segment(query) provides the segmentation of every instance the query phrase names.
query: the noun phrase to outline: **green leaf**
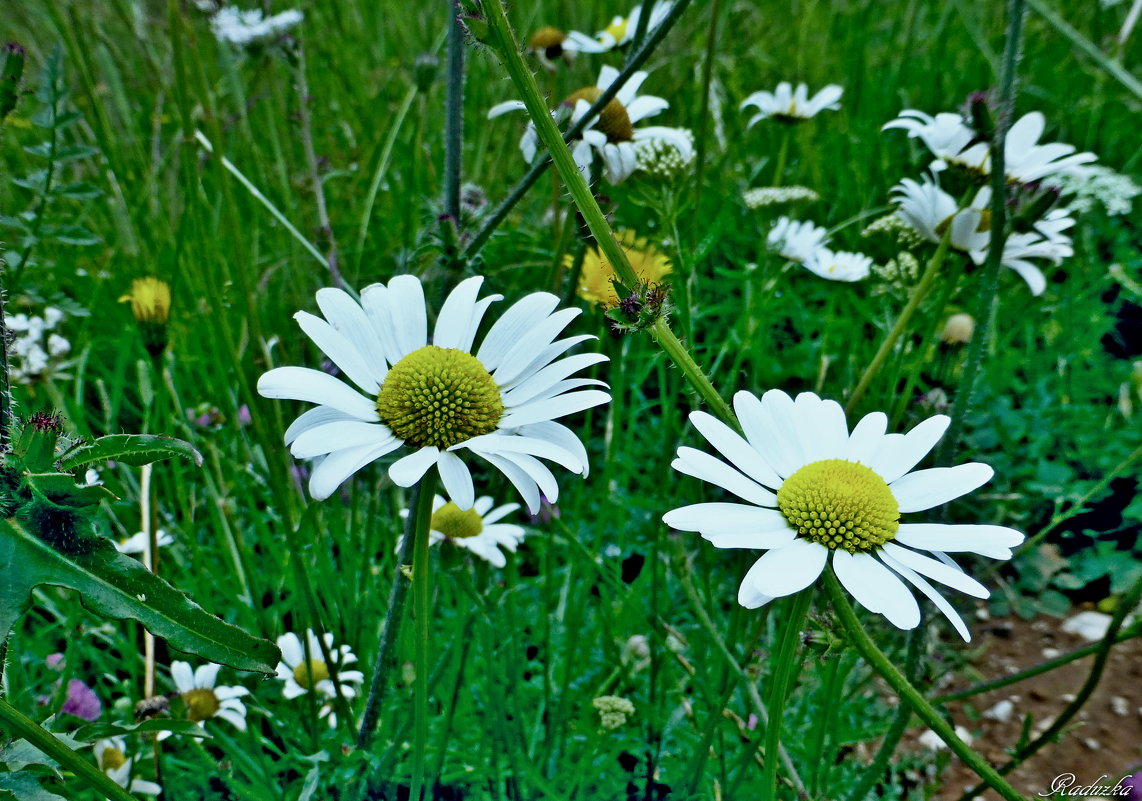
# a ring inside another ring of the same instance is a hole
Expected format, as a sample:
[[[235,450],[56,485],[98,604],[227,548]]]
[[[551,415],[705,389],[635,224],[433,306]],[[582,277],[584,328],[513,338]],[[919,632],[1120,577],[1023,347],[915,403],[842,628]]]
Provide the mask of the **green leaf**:
[[[85,181],[78,181],[61,185],[52,189],[51,194],[54,197],[62,197],[79,200],[96,198],[103,194],[101,189],[92,183]]]
[[[183,440],[155,435],[135,434],[103,436],[90,443],[79,446],[64,454],[60,459],[61,468],[72,471],[77,467],[102,461],[115,460],[133,466],[139,466],[174,457],[191,459],[197,467],[202,465],[203,457],[193,446]]]
[[[64,797],[45,789],[40,783],[41,775],[25,771],[20,771],[9,773],[0,773],[0,801],[8,799],[15,799],[15,801],[68,801]]]
[[[38,765],[53,769],[58,767],[59,763],[25,739],[19,739],[10,743],[0,750],[0,762],[4,763],[10,771],[21,771],[31,765]],[[68,734],[60,732],[49,732],[54,737],[67,747],[74,751],[85,747],[89,744],[79,740]]]
[[[88,145],[69,145],[61,147],[56,151],[55,158],[56,162],[64,162],[84,159],[99,153],[99,149]]]
[[[33,490],[58,505],[81,507],[98,505],[102,500],[115,500],[116,496],[102,485],[88,486],[79,486],[71,473],[28,473],[26,479]]]
[[[70,588],[80,592],[86,607],[97,614],[118,619],[129,618],[138,621],[156,636],[164,638],[171,647],[236,669],[273,674],[281,653],[272,642],[254,637],[206,612],[183,593],[150,572],[136,559],[119,553],[108,540],[102,540],[88,553],[66,557],[26,530],[12,518],[0,525],[0,639],[6,637],[29,601],[29,595],[35,587],[46,584]]]
[[[97,235],[80,225],[44,225],[41,229],[42,238],[53,240],[65,244],[79,246],[88,246],[98,244],[102,241]]]
[[[98,723],[81,727],[73,733],[77,739],[87,742],[119,736],[138,734],[169,732],[178,735],[185,735],[202,739],[212,739],[212,737],[203,727],[192,721],[168,719],[164,718],[145,721],[136,724]]]
[[[38,194],[43,192],[47,184],[48,172],[46,169],[40,169],[32,172],[23,177],[17,177],[12,179],[12,183],[18,186],[32,191]]]

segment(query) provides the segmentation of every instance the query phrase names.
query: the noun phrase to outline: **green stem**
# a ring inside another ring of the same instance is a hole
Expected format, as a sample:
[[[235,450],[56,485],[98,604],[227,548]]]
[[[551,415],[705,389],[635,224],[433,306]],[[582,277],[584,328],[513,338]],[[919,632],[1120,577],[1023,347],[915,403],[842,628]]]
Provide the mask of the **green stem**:
[[[649,330],[651,335],[662,349],[683,373],[684,377],[688,380],[719,418],[735,428],[739,427],[732,410],[706,376],[683,345],[677,338],[666,323],[660,319],[654,323]]]
[[[1011,760],[999,768],[999,774],[1006,775],[1042,748],[1055,741],[1097,688],[1111,651],[1126,616],[1136,608],[1142,598],[1142,572],[1139,573],[1129,591],[1122,597],[1103,638],[1098,645],[1098,649],[1087,679],[1080,690],[1066,708],[1038,738],[1016,750]],[[969,801],[987,789],[988,781],[966,791],[958,801]]]
[[[85,758],[65,745],[53,735],[11,705],[4,699],[0,697],[0,718],[6,725],[13,737],[24,739],[43,753],[114,801],[135,801],[134,797],[116,783]]]
[[[1026,801],[1023,797],[989,764],[957,736],[953,728],[892,663],[873,641],[860,623],[839,582],[830,569],[823,571],[824,584],[832,605],[851,642],[871,666],[916,713],[949,747],[966,765],[978,775],[1001,796],[1009,801]]]
[[[786,702],[797,667],[796,663],[799,651],[801,628],[812,599],[812,587],[794,595],[786,604],[788,611],[779,644],[774,659],[776,665],[771,681],[772,688],[769,703],[770,718],[765,731],[763,782],[763,799],[774,801],[777,797],[777,771],[779,760],[777,756],[781,742],[781,733]]]
[[[699,210],[703,185],[705,162],[706,164],[710,97],[710,89],[712,81],[713,66],[716,55],[717,36],[721,7],[721,0],[713,0],[709,25],[707,30],[706,45],[702,70],[702,90],[695,144],[696,148],[694,188],[694,208]],[[694,220],[701,219],[696,214]]]
[[[424,784],[428,727],[428,711],[429,673],[428,657],[430,626],[431,563],[429,557],[430,539],[429,535],[432,512],[435,472],[429,472],[421,481],[415,509],[409,515],[415,519],[414,537],[413,572],[415,635],[414,665],[415,669],[413,767],[410,797],[411,801],[419,801]]]
[[[393,586],[390,592],[385,619],[382,626],[373,668],[368,695],[356,744],[357,749],[369,748],[379,719],[380,706],[385,693],[388,674],[393,662],[396,643],[403,617],[409,583],[404,577],[404,567],[412,561],[418,515],[411,511],[420,508],[427,495],[430,510],[433,491],[428,474],[412,491],[410,500],[410,513],[406,521],[394,572]]]
[[[460,192],[463,124],[464,62],[464,29],[459,18],[459,0],[444,0],[450,8],[450,23],[448,31],[445,148],[445,169],[444,210],[458,228],[460,224]]]
[[[1024,0],[1008,0],[1005,46],[1000,76],[1000,95],[997,108],[995,129],[990,148],[991,189],[989,246],[980,293],[980,302],[976,317],[977,327],[970,342],[968,356],[956,395],[951,415],[951,423],[936,452],[936,464],[948,464],[954,455],[967,413],[970,409],[973,390],[989,344],[992,326],[999,299],[999,281],[1004,247],[1007,235],[1007,184],[1005,170],[1005,150],[1006,136],[1014,109],[1017,67],[1024,12]]]
[[[309,106],[311,99],[308,86],[304,45],[299,44],[296,49],[297,61],[295,69],[298,95],[298,117],[303,148],[305,154],[310,181],[314,194],[322,237],[327,239],[328,247],[325,259],[334,285],[340,287],[344,285],[339,267],[339,260],[336,239],[328,212],[324,188],[313,140],[312,124]]]
[[[845,404],[845,412],[851,413],[867,391],[873,379],[877,375],[898,342],[905,332],[910,321],[933,285],[950,247],[951,229],[950,224],[908,301],[892,328],[863,372],[855,388]]]
[[[772,187],[780,187],[783,182],[783,178],[788,155],[789,147],[793,129],[790,125],[783,126],[782,140],[777,156]]]

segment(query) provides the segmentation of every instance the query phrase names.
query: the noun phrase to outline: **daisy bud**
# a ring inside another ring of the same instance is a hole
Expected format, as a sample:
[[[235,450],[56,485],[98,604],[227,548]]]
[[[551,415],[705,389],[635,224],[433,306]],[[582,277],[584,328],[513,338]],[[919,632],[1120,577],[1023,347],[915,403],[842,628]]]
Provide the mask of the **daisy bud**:
[[[439,70],[440,62],[438,57],[431,53],[425,53],[417,56],[414,62],[413,71],[414,82],[419,92],[426,93],[436,80]]]
[[[944,344],[955,346],[967,344],[971,339],[974,331],[975,319],[968,313],[957,313],[948,318],[941,334],[941,340]]]
[[[26,60],[25,49],[17,43],[9,42],[0,51],[0,121],[6,118],[15,108],[19,98],[21,80]]]
[[[967,102],[967,114],[979,138],[991,142],[996,132],[995,117],[991,96],[988,91],[976,91],[969,96]]]

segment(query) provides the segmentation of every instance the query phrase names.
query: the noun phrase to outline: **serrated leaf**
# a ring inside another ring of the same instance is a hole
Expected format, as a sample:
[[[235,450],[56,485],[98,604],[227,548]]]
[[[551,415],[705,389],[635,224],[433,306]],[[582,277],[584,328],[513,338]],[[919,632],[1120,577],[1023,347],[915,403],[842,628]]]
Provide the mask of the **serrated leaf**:
[[[272,642],[254,637],[237,627],[207,613],[182,592],[148,571],[138,560],[118,552],[108,540],[101,540],[88,554],[64,555],[27,531],[12,518],[0,523],[0,639],[6,637],[25,607],[34,588],[45,584],[72,588],[82,595],[84,605],[97,614],[117,619],[129,618],[138,621],[156,636],[165,639],[171,647],[236,669],[273,674],[281,653]]]
[[[13,799],[17,801],[68,801],[64,797],[45,789],[40,783],[42,776],[26,771],[19,771],[10,773],[0,773],[0,800]]]
[[[140,434],[105,435],[90,443],[79,446],[64,454],[60,459],[60,466],[67,471],[80,466],[110,460],[115,460],[133,466],[140,466],[168,458],[179,457],[191,459],[197,467],[202,465],[203,457],[195,448],[185,441],[163,436]]]
[[[58,762],[45,754],[41,750],[24,739],[17,739],[0,750],[0,762],[4,763],[10,771],[20,771],[31,765],[40,765],[53,769],[59,766]],[[54,737],[66,746],[74,751],[86,747],[87,743],[81,741],[68,734],[60,732],[50,732]]]

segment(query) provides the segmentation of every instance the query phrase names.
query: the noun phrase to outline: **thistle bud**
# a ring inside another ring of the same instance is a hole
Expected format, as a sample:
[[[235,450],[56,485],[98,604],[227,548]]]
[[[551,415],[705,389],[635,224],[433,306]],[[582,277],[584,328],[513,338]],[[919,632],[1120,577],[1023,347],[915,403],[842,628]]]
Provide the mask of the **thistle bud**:
[[[26,60],[26,52],[22,46],[13,42],[9,42],[0,49],[0,123],[15,109],[19,97],[21,80]]]
[[[996,129],[994,110],[990,92],[986,91],[976,91],[969,96],[967,102],[967,116],[971,121],[973,127],[981,139],[992,141],[995,135]]]
[[[619,301],[617,305],[606,310],[605,314],[611,321],[613,328],[618,331],[637,331],[647,329],[660,319],[665,319],[670,313],[669,297],[670,287],[664,283],[640,283],[634,289],[629,290],[615,279],[614,288],[619,297]]]

